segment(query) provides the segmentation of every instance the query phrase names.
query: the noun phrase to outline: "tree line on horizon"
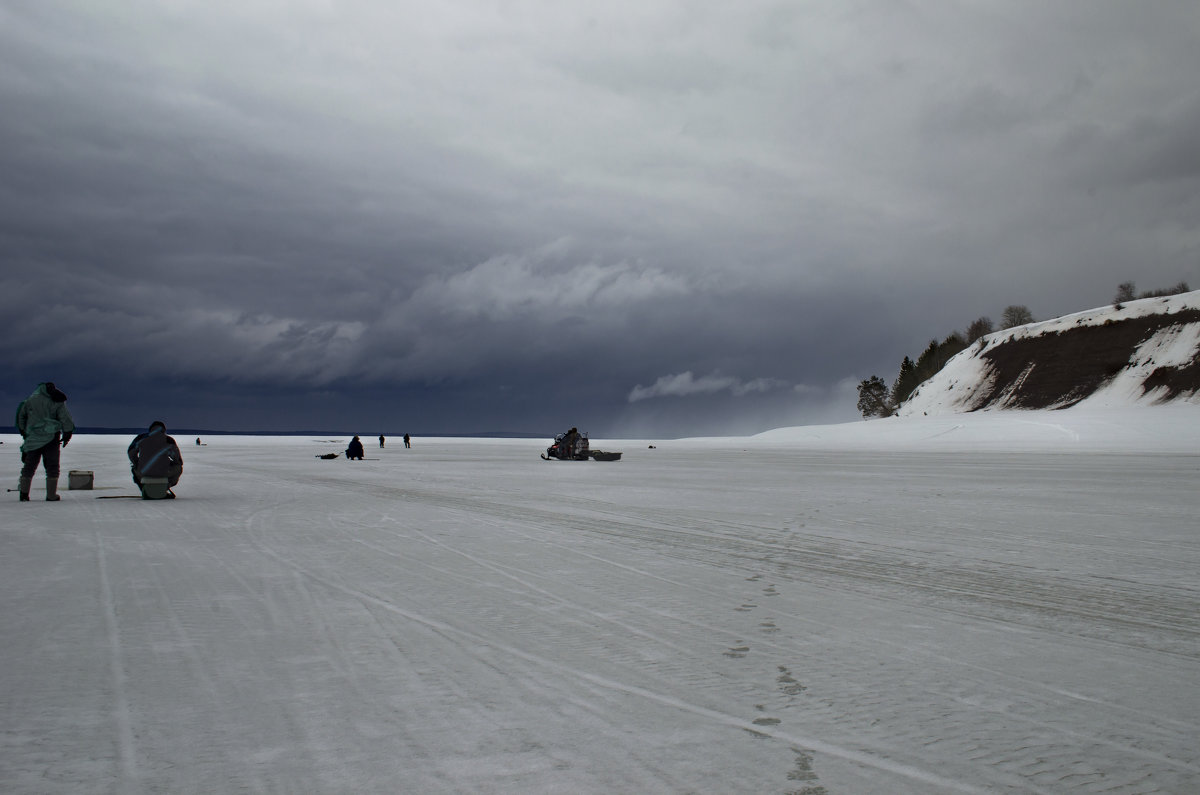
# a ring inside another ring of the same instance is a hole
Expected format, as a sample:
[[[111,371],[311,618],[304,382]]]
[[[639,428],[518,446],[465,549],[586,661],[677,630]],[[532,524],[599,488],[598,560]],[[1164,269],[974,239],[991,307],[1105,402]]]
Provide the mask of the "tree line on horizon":
[[[939,372],[950,359],[980,339],[996,330],[990,317],[982,316],[968,325],[965,333],[955,330],[941,341],[933,338],[915,362],[908,356],[904,357],[897,376],[890,387],[883,379],[876,375],[861,381],[858,387],[858,409],[864,418],[893,416],[901,404],[910,397],[919,385]],[[1113,301],[1114,309],[1121,309],[1124,303],[1132,300],[1181,294],[1190,291],[1188,284],[1182,281],[1173,287],[1138,293],[1134,282],[1128,281],[1119,285]],[[1006,330],[1034,322],[1034,317],[1025,305],[1010,305],[1003,310],[999,330]]]
[[[1122,308],[1124,303],[1135,300],[1176,295],[1189,292],[1190,288],[1185,280],[1172,287],[1138,293],[1134,281],[1129,281],[1119,284],[1113,300],[1113,307],[1118,310]]]

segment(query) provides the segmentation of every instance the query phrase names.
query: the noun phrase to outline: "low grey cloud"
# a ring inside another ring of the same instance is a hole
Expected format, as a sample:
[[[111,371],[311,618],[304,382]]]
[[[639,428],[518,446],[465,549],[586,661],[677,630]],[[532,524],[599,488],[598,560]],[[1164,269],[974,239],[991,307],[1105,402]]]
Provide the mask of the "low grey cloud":
[[[638,385],[631,390],[627,398],[630,403],[661,397],[684,397],[696,394],[708,394],[728,391],[733,397],[741,397],[749,394],[762,392],[787,386],[784,382],[771,378],[757,378],[746,381],[714,372],[697,378],[690,370],[682,373],[663,376],[659,378],[649,387]]]
[[[500,321],[522,316],[540,317],[551,323],[590,312],[618,311],[634,303],[651,301],[669,296],[686,295],[689,289],[685,279],[658,269],[624,262],[608,264],[573,260],[569,241],[558,240],[526,256],[506,255],[495,256],[469,269],[443,277],[431,277],[415,290],[403,312],[419,308],[420,312]]]
[[[1019,302],[1041,317],[1103,304],[1123,280],[1148,288],[1200,280],[1200,95],[1199,16],[1188,0],[1138,7],[1106,0],[1080,8],[1032,2],[699,3],[669,0],[579,8],[548,2],[431,5],[408,2],[47,0],[0,5],[0,360],[0,399],[20,399],[40,377],[62,382],[87,425],[133,424],[161,407],[180,422],[287,428],[396,421],[430,430],[590,426],[593,432],[701,433],[855,417],[852,385],[875,372],[890,379],[901,358],[979,317]]]

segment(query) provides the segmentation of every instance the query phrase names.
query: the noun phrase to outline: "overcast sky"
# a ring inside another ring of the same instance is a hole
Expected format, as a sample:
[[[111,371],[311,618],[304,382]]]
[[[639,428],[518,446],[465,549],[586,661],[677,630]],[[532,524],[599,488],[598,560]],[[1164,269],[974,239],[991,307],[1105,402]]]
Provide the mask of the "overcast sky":
[[[856,383],[875,373],[891,382],[903,357],[1013,303],[1027,306],[1038,319],[1107,304],[1123,280],[1147,289],[1200,281],[1200,11],[1196,0],[780,1],[440,2],[385,0],[0,0],[0,394],[12,407],[41,380],[56,380],[82,426],[141,426],[158,417],[172,427],[410,433],[590,430],[594,436],[741,433],[788,425],[855,419]]]

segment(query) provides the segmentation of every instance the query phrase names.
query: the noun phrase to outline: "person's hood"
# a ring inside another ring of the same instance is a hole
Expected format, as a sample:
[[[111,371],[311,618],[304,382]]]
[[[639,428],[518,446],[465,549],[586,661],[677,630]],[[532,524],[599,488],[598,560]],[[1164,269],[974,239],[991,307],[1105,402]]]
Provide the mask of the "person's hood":
[[[57,403],[66,403],[67,397],[61,390],[57,388],[53,382],[42,382],[35,391],[44,395]]]

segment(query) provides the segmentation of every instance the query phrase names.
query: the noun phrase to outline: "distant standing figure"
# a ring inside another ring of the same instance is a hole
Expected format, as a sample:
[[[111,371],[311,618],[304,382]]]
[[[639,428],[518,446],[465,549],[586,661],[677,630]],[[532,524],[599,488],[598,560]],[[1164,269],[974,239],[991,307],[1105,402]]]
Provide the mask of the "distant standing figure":
[[[196,446],[201,446],[201,440],[198,436],[195,441]]]
[[[359,436],[355,435],[349,444],[345,454],[349,460],[363,460],[364,453],[364,449]]]
[[[142,499],[174,499],[173,487],[177,485],[183,470],[182,456],[176,440],[167,434],[165,424],[161,421],[153,421],[146,432],[136,436],[126,450],[131,464],[131,475],[142,494]]]
[[[411,442],[410,435],[406,433],[403,438],[405,448],[411,448],[410,440]]]
[[[379,437],[379,446],[382,450],[385,446],[385,436],[381,434]]]
[[[22,465],[18,487],[20,501],[28,501],[32,478],[40,461],[44,468],[46,479],[46,501],[60,501],[57,489],[60,473],[61,447],[65,447],[71,439],[75,426],[72,418],[65,405],[67,398],[51,381],[39,384],[30,396],[19,405],[16,414],[16,428],[24,440],[20,446]]]

